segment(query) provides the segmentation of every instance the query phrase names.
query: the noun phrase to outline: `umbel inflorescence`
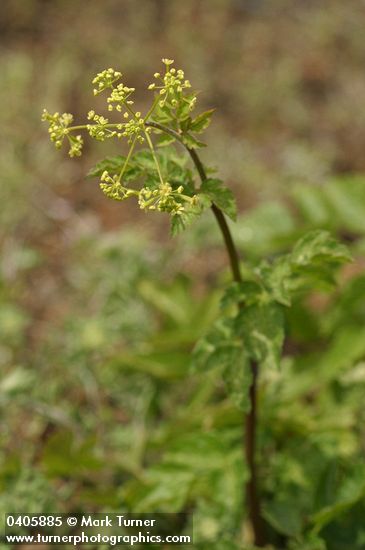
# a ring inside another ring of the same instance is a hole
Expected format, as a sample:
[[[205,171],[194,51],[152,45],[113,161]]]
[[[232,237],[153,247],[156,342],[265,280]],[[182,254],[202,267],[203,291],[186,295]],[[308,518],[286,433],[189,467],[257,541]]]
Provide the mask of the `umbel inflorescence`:
[[[205,145],[195,137],[209,126],[213,110],[207,111],[193,118],[192,113],[196,105],[197,94],[191,90],[190,81],[185,78],[184,71],[173,66],[173,60],[163,58],[164,72],[155,72],[153,82],[146,87],[153,95],[151,106],[145,114],[134,108],[133,96],[135,88],[127,86],[121,81],[122,73],[111,68],[98,73],[92,81],[94,95],[107,94],[106,101],[108,113],[112,113],[117,120],[111,120],[107,117],[92,110],[88,112],[86,125],[73,125],[73,116],[68,113],[50,113],[45,109],[41,120],[48,121],[50,138],[57,148],[61,148],[64,142],[68,142],[70,157],[78,157],[82,154],[83,138],[80,132],[88,133],[91,138],[101,141],[109,139],[126,140],[129,146],[128,155],[106,159],[99,163],[90,174],[100,178],[100,188],[107,197],[120,201],[132,197],[136,197],[139,207],[143,210],[167,212],[172,216],[174,232],[178,231],[214,202],[217,197],[213,197],[216,190],[230,205],[227,215],[234,216],[233,199],[228,189],[223,189],[219,180],[208,180],[205,189],[201,187],[197,189],[191,172],[185,165],[184,159],[177,156],[175,149],[168,146],[179,140],[189,151]]]

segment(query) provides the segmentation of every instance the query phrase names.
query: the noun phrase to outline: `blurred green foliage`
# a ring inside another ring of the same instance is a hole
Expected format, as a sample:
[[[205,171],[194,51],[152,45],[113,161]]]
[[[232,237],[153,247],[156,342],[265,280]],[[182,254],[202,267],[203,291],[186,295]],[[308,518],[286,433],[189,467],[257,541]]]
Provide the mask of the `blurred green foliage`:
[[[365,97],[363,13],[360,2],[314,2],[215,0],[174,2],[150,0],[131,1],[3,0],[0,18],[1,224],[0,309],[0,492],[0,511],[194,511],[196,548],[230,550],[242,548],[237,534],[242,506],[241,413],[227,397],[225,386],[217,383],[214,373],[191,374],[191,350],[218,315],[221,281],[228,281],[218,233],[208,215],[183,239],[167,240],[167,225],[101,198],[96,185],[82,176],[99,158],[92,147],[78,163],[56,157],[38,120],[44,104],[85,115],[91,106],[83,93],[91,76],[106,65],[115,66],[138,82],[164,54],[176,58],[189,74],[194,85],[203,90],[199,101],[208,108],[217,107],[216,119],[208,133],[209,150],[203,158],[220,166],[219,174],[236,189],[241,212],[235,230],[248,267],[287,250],[309,229],[328,229],[349,244],[356,260],[341,272],[338,289],[328,294],[307,291],[284,315],[288,334],[280,370],[268,370],[260,386],[260,472],[266,522],[274,548],[297,550],[361,550],[365,547],[364,506],[365,277],[363,273],[365,237],[364,117],[362,105]],[[124,153],[109,145],[108,155]]]

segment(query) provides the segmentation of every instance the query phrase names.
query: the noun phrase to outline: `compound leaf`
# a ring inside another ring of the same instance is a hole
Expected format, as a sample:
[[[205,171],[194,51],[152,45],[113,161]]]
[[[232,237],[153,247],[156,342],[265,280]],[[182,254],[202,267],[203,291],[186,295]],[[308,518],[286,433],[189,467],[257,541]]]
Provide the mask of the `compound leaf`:
[[[318,262],[322,263],[341,264],[352,260],[352,257],[347,247],[334,239],[328,231],[316,230],[309,232],[297,242],[290,256],[291,263],[295,266],[307,266]]]
[[[121,170],[125,162],[126,156],[118,155],[114,157],[108,157],[99,162],[93,167],[89,171],[87,175],[90,177],[100,177],[105,170],[111,173],[115,173]]]
[[[234,319],[230,318],[220,318],[212,327],[205,337],[198,342],[193,353],[193,367],[195,371],[205,372],[215,368],[221,371],[229,395],[233,402],[241,409],[247,411],[249,410],[249,389],[252,380],[249,359],[243,344],[243,339],[235,333],[235,328]]]
[[[198,200],[196,203],[184,204],[184,211],[171,217],[171,233],[173,237],[180,233],[184,230],[195,221],[201,215],[203,211],[211,205],[210,199],[206,195],[200,194],[198,196]]]
[[[195,118],[191,121],[189,129],[194,132],[197,133],[202,133],[210,124],[213,113],[214,113],[215,109],[211,109],[202,113]]]
[[[281,305],[273,303],[253,305],[240,310],[235,322],[237,333],[243,338],[245,349],[252,360],[270,368],[279,367],[282,347],[284,340],[284,317]]]
[[[188,133],[184,133],[186,134],[183,134],[182,139],[184,144],[191,149],[200,148],[207,146],[202,142],[198,140],[192,135]]]
[[[209,178],[203,182],[201,187],[201,191],[207,195],[217,207],[221,209],[226,215],[234,221],[236,220],[237,214],[236,202],[233,194],[231,190],[225,186],[221,180]]]

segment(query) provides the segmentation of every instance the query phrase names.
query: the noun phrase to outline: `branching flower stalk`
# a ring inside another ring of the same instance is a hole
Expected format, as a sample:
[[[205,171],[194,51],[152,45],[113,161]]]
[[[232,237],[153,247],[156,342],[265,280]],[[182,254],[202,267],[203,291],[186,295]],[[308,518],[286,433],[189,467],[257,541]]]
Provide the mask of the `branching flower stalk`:
[[[107,112],[117,114],[119,120],[113,121],[90,110],[87,116],[87,123],[73,126],[73,116],[68,113],[50,113],[45,109],[42,119],[49,123],[50,138],[58,150],[66,140],[69,145],[69,155],[76,158],[82,154],[83,138],[79,131],[87,132],[90,137],[102,142],[109,139],[126,140],[129,146],[128,155],[104,159],[91,170],[90,175],[99,177],[101,190],[109,198],[120,201],[135,197],[141,210],[165,212],[170,215],[172,235],[181,232],[206,210],[210,208],[220,228],[229,259],[233,280],[222,301],[222,314],[210,331],[198,344],[192,356],[196,371],[205,372],[214,367],[222,376],[230,396],[244,412],[244,457],[247,473],[244,499],[252,534],[250,542],[261,548],[266,544],[257,478],[256,451],[257,405],[257,381],[260,368],[278,368],[284,337],[284,308],[290,306],[292,294],[308,287],[311,276],[316,284],[325,278],[326,282],[333,276],[334,267],[350,259],[346,248],[336,243],[326,232],[312,232],[299,241],[292,252],[270,264],[266,262],[258,266],[245,281],[241,274],[239,256],[226,217],[236,220],[236,204],[232,193],[219,179],[208,176],[212,172],[203,165],[197,150],[205,145],[197,137],[210,125],[213,109],[193,117],[197,96],[181,69],[175,69],[173,60],[163,59],[164,73],[156,72],[148,89],[154,96],[151,106],[144,116],[134,108],[133,94],[135,89],[120,82],[123,74],[111,68],[103,71],[93,79],[94,95],[107,92]],[[184,147],[197,173],[199,182],[186,164],[186,155],[180,157],[174,147],[175,142]]]
[[[83,125],[72,126],[73,116],[67,112],[61,115],[57,112],[52,115],[44,109],[43,120],[48,121],[50,137],[55,144],[56,148],[60,148],[66,137],[70,145],[69,152],[70,157],[81,156],[83,140],[81,134],[73,135],[75,131],[86,130],[92,138],[101,141],[112,138],[126,138],[130,147],[129,152],[118,174],[112,174],[106,169],[100,176],[100,186],[105,195],[115,200],[123,200],[133,196],[137,197],[140,208],[147,210],[155,210],[166,211],[173,215],[181,215],[185,209],[185,204],[197,205],[198,201],[197,195],[190,196],[182,192],[184,188],[180,185],[177,189],[173,189],[169,182],[164,180],[159,161],[149,134],[154,130],[147,124],[157,107],[161,112],[165,106],[170,106],[175,110],[182,105],[190,111],[194,107],[196,98],[184,96],[184,91],[191,87],[190,82],[184,79],[184,72],[171,67],[174,61],[164,58],[165,74],[155,73],[154,77],[157,81],[148,86],[148,90],[156,90],[158,94],[145,117],[133,109],[134,102],[131,97],[135,89],[118,82],[122,76],[120,72],[110,68],[101,72],[93,80],[95,96],[107,90],[111,92],[107,99],[108,111],[116,111],[122,114],[123,121],[109,123],[109,119],[97,114],[93,110],[89,112],[87,117],[90,123]],[[142,145],[146,141],[153,159],[159,182],[158,186],[154,185],[149,185],[138,190],[130,189],[123,183],[122,178],[129,164],[137,142]]]

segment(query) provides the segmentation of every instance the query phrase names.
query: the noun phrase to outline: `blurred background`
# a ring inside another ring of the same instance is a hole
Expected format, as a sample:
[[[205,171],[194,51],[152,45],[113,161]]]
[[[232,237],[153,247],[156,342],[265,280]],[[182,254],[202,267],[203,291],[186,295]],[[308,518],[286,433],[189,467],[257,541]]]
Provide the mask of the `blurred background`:
[[[355,298],[365,294],[362,272],[365,230],[365,43],[363,36],[365,20],[364,1],[242,0],[2,0],[0,19],[0,204],[0,239],[2,250],[0,277],[0,405],[2,412],[0,439],[0,509],[28,511],[86,509],[180,510],[189,498],[206,511],[201,528],[208,538],[216,535],[214,506],[204,500],[205,489],[191,497],[191,484],[203,466],[213,473],[206,483],[230,484],[216,476],[228,459],[240,471],[239,457],[231,442],[239,439],[240,419],[213,380],[198,381],[189,377],[189,355],[194,343],[217,314],[221,283],[228,279],[225,256],[214,222],[207,214],[191,231],[171,241],[164,216],[145,215],[131,205],[107,200],[86,173],[101,157],[120,153],[119,143],[87,141],[82,159],[69,159],[66,150],[56,152],[40,119],[42,110],[70,112],[80,121],[95,104],[90,80],[101,70],[110,66],[122,71],[127,85],[136,86],[142,112],[148,98],[144,90],[163,57],[173,58],[200,92],[200,109],[217,108],[201,155],[236,192],[240,217],[234,229],[241,253],[251,262],[287,249],[307,228],[327,227],[351,244],[357,260],[342,276],[343,285],[358,284],[346,305],[349,324],[355,317],[362,332],[352,334],[358,345],[350,366],[363,357],[363,306]],[[288,353],[301,356],[330,344],[345,313],[335,302],[323,326],[309,305],[299,307],[290,320],[292,344]],[[183,438],[168,459],[189,450],[193,473],[165,471],[161,490],[162,467],[151,470],[148,491],[141,481],[145,466],[157,464],[176,434]],[[346,425],[330,444],[348,455],[358,446]],[[219,506],[240,500],[235,487]],[[200,451],[214,456],[211,466],[199,461]],[[199,444],[189,439],[194,430],[200,433]],[[278,478],[287,466],[277,461]],[[321,297],[317,297],[314,308],[324,308]]]

